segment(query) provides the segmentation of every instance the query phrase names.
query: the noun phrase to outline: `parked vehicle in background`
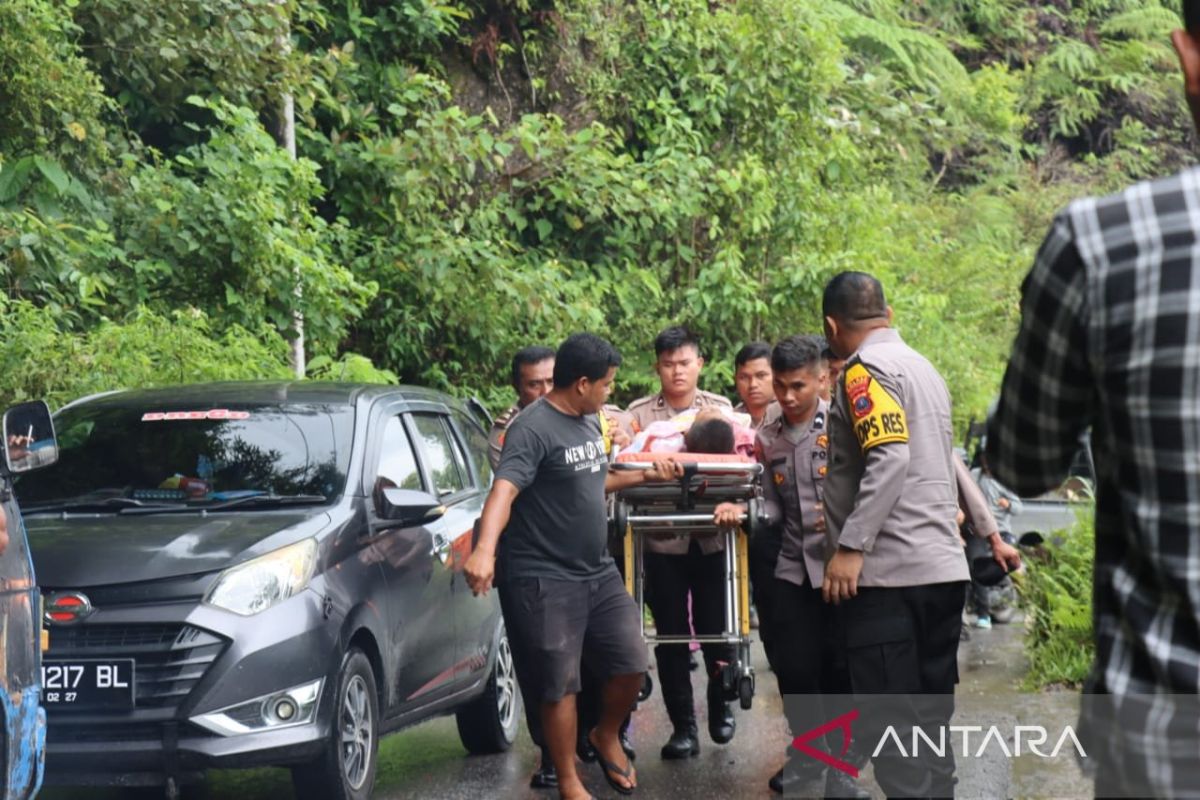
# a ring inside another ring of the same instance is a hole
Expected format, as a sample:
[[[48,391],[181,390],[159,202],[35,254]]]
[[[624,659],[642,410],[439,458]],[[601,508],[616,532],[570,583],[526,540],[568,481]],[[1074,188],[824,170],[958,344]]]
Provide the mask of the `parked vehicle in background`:
[[[4,757],[4,769],[0,771],[0,798],[7,800],[26,800],[36,795],[43,779],[46,729],[46,716],[40,702],[42,631],[40,599],[21,513],[11,490],[13,477],[53,464],[58,454],[51,415],[45,403],[36,401],[15,406],[7,410],[0,425],[0,445],[4,451],[0,464],[0,569],[0,717],[0,744]]]
[[[1020,508],[1011,517],[1012,533],[1018,543],[1025,545],[1035,545],[1051,540],[1053,533],[1074,527],[1080,512],[1090,508],[1094,502],[1095,473],[1089,435],[1081,443],[1070,468],[1068,478],[1055,490],[1034,498],[1022,498]],[[973,467],[979,466],[984,441],[985,423],[972,421],[969,425],[964,450],[971,456],[967,463]]]
[[[495,593],[475,598],[461,574],[491,477],[487,456],[486,424],[470,407],[440,393],[406,387],[278,382],[214,384],[108,394],[67,405],[56,416],[61,452],[55,467],[17,482],[52,633],[46,658],[48,727],[47,783],[164,785],[170,795],[211,767],[290,766],[297,796],[325,800],[366,799],[375,779],[378,736],[437,715],[455,713],[462,742],[471,753],[502,752],[515,739],[520,713],[510,653]]]

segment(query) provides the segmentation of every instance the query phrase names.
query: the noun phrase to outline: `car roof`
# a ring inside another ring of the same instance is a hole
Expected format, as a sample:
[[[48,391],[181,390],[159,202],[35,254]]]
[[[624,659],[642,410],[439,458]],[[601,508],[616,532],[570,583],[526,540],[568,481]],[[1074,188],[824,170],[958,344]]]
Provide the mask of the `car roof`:
[[[110,392],[79,399],[67,405],[92,404],[133,405],[169,404],[176,407],[182,404],[341,404],[354,405],[361,401],[369,402],[379,398],[392,398],[415,402],[439,403],[453,407],[461,407],[459,401],[441,392],[416,386],[295,380],[291,381],[237,381],[202,383]]]

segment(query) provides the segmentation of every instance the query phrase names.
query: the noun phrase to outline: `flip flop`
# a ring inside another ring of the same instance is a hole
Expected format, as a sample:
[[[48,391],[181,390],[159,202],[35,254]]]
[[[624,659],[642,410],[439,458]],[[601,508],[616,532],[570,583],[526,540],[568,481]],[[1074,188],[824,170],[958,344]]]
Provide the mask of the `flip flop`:
[[[634,793],[636,785],[627,786],[620,783],[612,776],[616,775],[631,781],[635,773],[633,761],[628,759],[627,767],[623,770],[607,760],[601,753],[592,738],[593,731],[587,735],[588,742],[596,753],[596,763],[601,767],[604,778],[611,788],[622,795],[628,796]]]

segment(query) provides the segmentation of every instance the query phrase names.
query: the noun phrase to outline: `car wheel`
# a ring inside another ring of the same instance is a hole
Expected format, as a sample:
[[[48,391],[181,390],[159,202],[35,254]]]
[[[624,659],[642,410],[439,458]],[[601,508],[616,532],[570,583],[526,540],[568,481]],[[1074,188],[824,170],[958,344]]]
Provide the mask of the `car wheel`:
[[[361,650],[351,649],[344,657],[337,677],[334,714],[326,750],[315,763],[294,768],[292,772],[295,795],[302,800],[368,800],[373,787],[377,764],[379,717],[376,681],[370,662]]]
[[[457,726],[462,744],[471,754],[491,754],[503,752],[510,748],[516,737],[520,721],[521,699],[518,689],[511,649],[506,633],[502,626],[493,668],[483,693],[456,713]]]

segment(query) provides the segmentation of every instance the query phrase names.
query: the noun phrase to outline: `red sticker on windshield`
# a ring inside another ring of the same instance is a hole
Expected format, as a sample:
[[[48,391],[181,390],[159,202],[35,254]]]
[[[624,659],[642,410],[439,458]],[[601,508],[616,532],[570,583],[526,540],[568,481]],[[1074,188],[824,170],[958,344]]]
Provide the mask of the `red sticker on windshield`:
[[[250,418],[250,413],[243,411],[233,411],[226,409],[213,409],[206,411],[148,412],[143,414],[141,421],[145,422],[158,421],[220,420],[242,420]]]

